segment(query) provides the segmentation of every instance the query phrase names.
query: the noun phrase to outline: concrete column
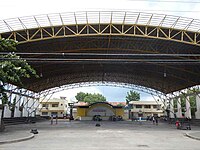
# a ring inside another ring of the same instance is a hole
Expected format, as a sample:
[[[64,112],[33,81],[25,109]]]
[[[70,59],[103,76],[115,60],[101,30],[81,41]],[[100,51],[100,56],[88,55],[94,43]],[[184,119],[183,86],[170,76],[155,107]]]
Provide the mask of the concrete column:
[[[23,113],[23,117],[28,117],[28,113],[27,109],[28,105],[28,98],[27,97],[23,97],[24,103]]]
[[[196,119],[200,119],[200,94],[198,95],[196,95],[196,105],[197,111],[195,113],[195,117]]]
[[[167,102],[166,98],[165,100],[164,98],[164,110],[166,110],[167,108],[167,104],[168,106]],[[165,111],[164,111],[164,115],[167,116],[167,112]]]
[[[34,110],[36,111],[35,115],[40,115],[39,108],[38,110],[39,104],[39,100],[36,99],[34,105]]]
[[[186,98],[186,108],[185,117],[190,118],[191,118],[191,113],[190,100],[188,95]]]
[[[4,118],[10,118],[11,116],[11,112],[8,105],[5,105],[4,108]]]
[[[20,103],[20,95],[16,95],[16,105],[14,113],[14,117],[20,117],[21,116],[21,112],[19,111]]]
[[[170,118],[174,118],[174,100],[172,99],[171,98],[169,102],[170,108]]]
[[[29,98],[28,105],[28,109],[30,117],[34,117],[34,112],[33,114],[34,108],[34,99],[32,97],[30,100]]]
[[[176,114],[177,118],[182,118],[182,111],[181,102],[181,98],[179,97],[177,101],[177,113]]]
[[[0,119],[1,121],[2,110],[1,108],[0,111]]]

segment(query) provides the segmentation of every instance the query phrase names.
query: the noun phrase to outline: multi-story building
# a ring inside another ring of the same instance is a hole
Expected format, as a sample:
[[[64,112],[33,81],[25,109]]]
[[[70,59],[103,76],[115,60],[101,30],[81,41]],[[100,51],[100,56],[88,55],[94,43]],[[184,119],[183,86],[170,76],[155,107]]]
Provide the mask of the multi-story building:
[[[164,115],[163,109],[162,108],[163,104],[161,102],[151,101],[131,101],[130,104],[132,108],[131,111],[131,118],[136,118],[140,117],[145,118],[153,116],[157,116],[159,117]]]
[[[45,117],[50,117],[52,114],[54,117],[57,116],[60,118],[61,118],[67,115],[68,113],[69,115],[69,106],[70,100],[66,99],[66,97],[61,97],[59,98],[55,98],[47,100],[40,100],[40,105],[39,109],[40,113],[40,116]]]

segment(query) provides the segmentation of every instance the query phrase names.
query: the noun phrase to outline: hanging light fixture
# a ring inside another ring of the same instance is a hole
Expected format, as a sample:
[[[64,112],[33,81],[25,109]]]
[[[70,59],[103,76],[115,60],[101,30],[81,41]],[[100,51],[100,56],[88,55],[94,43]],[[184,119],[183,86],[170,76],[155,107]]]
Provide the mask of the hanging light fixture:
[[[163,75],[166,79],[166,77],[167,75],[165,71]]]

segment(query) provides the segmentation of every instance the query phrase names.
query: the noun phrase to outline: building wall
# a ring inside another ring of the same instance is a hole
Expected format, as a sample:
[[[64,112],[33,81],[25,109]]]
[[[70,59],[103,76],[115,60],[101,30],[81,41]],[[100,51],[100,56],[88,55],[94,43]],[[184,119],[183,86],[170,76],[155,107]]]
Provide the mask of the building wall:
[[[136,102],[132,102],[133,108],[131,110],[132,115],[134,115],[131,117],[144,117],[144,118],[149,116],[158,115],[159,117],[164,115],[163,112],[161,104],[156,104],[155,102],[145,101],[140,101]],[[141,108],[138,107],[141,106]]]
[[[124,119],[125,115],[124,117],[125,114],[123,109],[121,108],[117,108],[115,109],[116,113],[116,116],[122,116]]]
[[[88,108],[87,107],[81,108],[82,107],[77,107],[77,116],[74,117],[77,118],[81,118],[81,120],[91,120],[94,115],[101,115],[102,119],[104,120],[108,120],[110,116],[116,115],[114,116],[120,116],[124,117],[124,110],[121,108],[111,108],[113,107],[105,103],[98,103],[96,104],[95,104]]]
[[[77,111],[77,116],[84,117],[86,116],[86,110],[88,109],[84,108],[79,108],[78,106]]]
[[[101,103],[99,104],[92,105],[88,110],[87,108],[87,116],[101,115],[102,116],[110,116],[115,115],[115,111],[111,106],[106,104]]]
[[[58,117],[63,117],[67,115],[67,111],[69,107],[68,104],[69,100],[63,99],[59,99],[55,98],[55,99],[46,100],[40,101],[40,105],[39,109],[40,111],[40,115],[44,117],[50,117],[52,114],[55,118],[56,114]]]

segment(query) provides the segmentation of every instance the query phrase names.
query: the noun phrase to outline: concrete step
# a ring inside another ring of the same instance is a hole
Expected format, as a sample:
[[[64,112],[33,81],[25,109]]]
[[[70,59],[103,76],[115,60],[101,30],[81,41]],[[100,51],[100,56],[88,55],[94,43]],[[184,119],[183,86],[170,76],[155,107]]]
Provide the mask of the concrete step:
[[[4,125],[7,126],[12,125],[23,124],[32,122],[36,122],[34,120],[34,117],[28,117],[30,118],[26,117],[14,117],[12,118],[3,118]]]

